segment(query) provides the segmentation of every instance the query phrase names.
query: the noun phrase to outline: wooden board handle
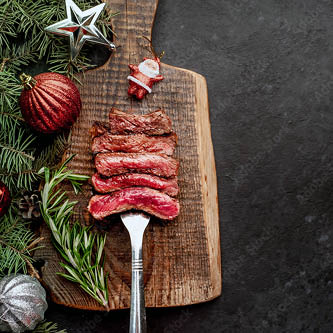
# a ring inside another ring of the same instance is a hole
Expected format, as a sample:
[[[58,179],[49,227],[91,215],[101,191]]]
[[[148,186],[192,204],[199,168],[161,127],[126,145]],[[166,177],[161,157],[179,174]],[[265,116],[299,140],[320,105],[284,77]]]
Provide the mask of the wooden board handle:
[[[119,12],[119,15],[115,16],[111,23],[115,32],[116,32],[115,43],[119,48],[120,52],[125,55],[130,54],[134,54],[139,51],[148,46],[149,43],[140,37],[144,36],[151,39],[151,36],[153,24],[158,4],[158,0],[106,0],[106,1],[113,12]]]

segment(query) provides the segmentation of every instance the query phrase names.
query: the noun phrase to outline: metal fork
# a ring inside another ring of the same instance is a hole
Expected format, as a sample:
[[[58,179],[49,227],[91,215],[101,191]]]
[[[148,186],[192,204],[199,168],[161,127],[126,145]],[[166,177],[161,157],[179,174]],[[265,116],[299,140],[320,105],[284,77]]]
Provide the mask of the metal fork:
[[[142,246],[144,232],[149,222],[150,217],[142,213],[136,213],[129,213],[121,214],[121,219],[129,233],[131,241],[132,255],[131,302],[130,317],[130,326],[129,333],[147,333],[146,320],[146,315],[144,294],[143,271]]]

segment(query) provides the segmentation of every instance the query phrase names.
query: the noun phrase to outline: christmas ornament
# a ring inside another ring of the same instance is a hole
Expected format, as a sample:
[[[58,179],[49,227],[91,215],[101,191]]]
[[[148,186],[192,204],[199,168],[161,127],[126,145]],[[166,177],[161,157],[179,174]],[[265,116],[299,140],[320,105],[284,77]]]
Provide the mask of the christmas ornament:
[[[44,319],[44,314],[47,308],[46,293],[44,289],[38,281],[38,280],[27,275],[23,275],[12,275],[4,277],[0,282],[0,332],[13,332],[17,333],[34,329],[38,323]]]
[[[38,191],[28,192],[30,191],[26,191],[23,193],[23,197],[19,200],[18,205],[20,214],[23,218],[24,219],[31,219],[40,217],[41,213],[40,212],[40,194]]]
[[[66,6],[67,18],[45,28],[45,31],[53,33],[58,35],[70,37],[70,42],[71,58],[72,60],[76,58],[85,42],[88,41],[108,46],[112,49],[115,49],[115,45],[107,40],[94,24],[104,8],[105,3],[96,6],[85,11],[81,11],[79,7],[71,0],[66,0]]]
[[[2,182],[0,180],[0,217],[4,215],[7,211],[11,202],[11,196],[9,190],[6,185]]]
[[[81,101],[79,92],[76,86],[69,78],[57,73],[42,73],[33,78],[23,73],[20,77],[24,86],[23,90],[20,97],[20,105],[22,114],[26,122],[37,131],[44,133],[51,133],[58,132],[64,129],[68,129],[74,123],[78,116],[81,108]]]
[[[152,87],[155,83],[164,79],[164,77],[159,74],[160,66],[160,57],[156,57],[152,59],[150,58],[144,58],[144,61],[139,64],[138,66],[131,64],[129,66],[131,73],[128,77],[129,83],[128,94],[131,95],[136,96],[137,99],[142,100],[145,95],[152,92]]]

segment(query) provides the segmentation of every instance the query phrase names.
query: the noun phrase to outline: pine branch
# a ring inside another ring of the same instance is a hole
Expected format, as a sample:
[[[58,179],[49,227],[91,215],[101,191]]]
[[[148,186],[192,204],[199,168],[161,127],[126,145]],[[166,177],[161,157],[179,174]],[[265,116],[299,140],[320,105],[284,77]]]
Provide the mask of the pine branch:
[[[30,159],[35,158],[31,161],[27,160],[25,164],[20,162],[15,166],[8,168],[8,162],[17,163],[14,160],[20,152],[16,151],[14,157],[1,158],[3,152],[4,155],[5,151],[0,151],[0,180],[6,184],[12,193],[15,193],[20,190],[25,189],[32,190],[34,183],[40,179],[38,172],[41,167],[45,166],[51,168],[61,161],[61,157],[63,156],[64,152],[68,145],[68,139],[65,134],[60,134],[53,139],[38,155],[28,155]],[[7,139],[1,139],[1,130],[0,133],[0,149],[3,142],[7,142]],[[27,155],[23,150],[22,152],[23,156]],[[12,151],[13,147],[6,147]],[[22,142],[20,138],[18,142]]]
[[[39,53],[36,49],[32,48],[31,43],[26,43],[19,45],[13,44],[11,48],[4,49],[1,55],[2,57],[0,68],[0,72],[6,69],[11,72],[16,73],[22,70],[22,68],[28,65],[37,61]]]
[[[32,169],[24,169],[19,172],[13,172],[9,171],[6,169],[0,169],[0,180],[7,185],[11,193],[15,194],[21,190],[25,189],[30,190],[32,189],[32,184],[38,179],[37,176],[37,171]]]
[[[80,189],[81,183],[90,177],[75,174],[67,170],[66,164],[72,159],[70,157],[57,171],[52,172],[47,168],[42,168],[39,174],[43,174],[45,179],[45,184],[41,194],[42,199],[41,208],[41,212],[44,220],[50,228],[53,238],[53,242],[58,251],[66,262],[60,264],[67,272],[58,274],[67,279],[80,285],[85,291],[102,305],[108,309],[108,300],[107,277],[104,275],[102,255],[106,238],[104,236],[91,233],[87,227],[83,227],[77,222],[71,227],[70,220],[76,202],[70,202],[67,197],[66,192],[62,191],[58,188],[61,183],[66,180],[70,182],[76,194]],[[95,258],[93,258],[93,251],[96,250]]]
[[[25,185],[27,189],[31,189],[32,182],[36,179],[36,175],[30,172],[33,168],[33,162],[35,161],[33,145],[34,137],[26,134],[24,130],[16,127],[12,129],[7,129],[1,128],[0,133],[0,180],[4,182],[14,193],[19,190]]]
[[[23,119],[19,108],[18,107],[11,109],[5,107],[1,109],[0,110],[0,125],[1,131],[8,131],[23,123],[24,119]]]
[[[32,266],[33,259],[31,257],[31,251],[37,248],[34,246],[29,246],[34,240],[34,234],[28,227],[28,223],[19,217],[17,212],[12,206],[8,213],[0,219],[0,277],[9,274],[15,274],[21,271],[27,274],[27,265]]]
[[[26,136],[23,129],[17,129],[15,128],[9,131],[0,130],[0,146],[1,150],[0,155],[0,165],[5,165],[7,170],[19,172],[22,167],[32,168],[32,163],[35,159],[33,153],[32,144],[35,138],[32,135]]]
[[[114,32],[111,26],[111,22],[112,18],[120,14],[120,12],[113,12],[109,5],[106,2],[105,10],[103,14],[101,15],[101,19],[97,22],[97,26],[103,34],[105,36],[111,35],[112,34],[116,36],[117,38],[117,35],[115,31]]]
[[[14,73],[6,70],[2,70],[4,71],[0,71],[0,111],[4,109],[5,105],[6,106],[11,109],[17,106],[17,101],[22,89],[22,87],[19,81],[16,77]]]
[[[63,155],[69,144],[70,137],[65,134],[59,134],[47,145],[43,149],[39,155],[37,156],[35,161],[33,165],[33,168],[36,173],[43,167],[53,168],[56,165],[61,161]]]
[[[60,44],[58,40],[53,42],[51,46],[51,51],[47,62],[49,66],[49,70],[55,72],[65,75],[69,77],[73,80],[81,83],[75,74],[83,72],[94,67],[88,59],[88,53],[87,49],[82,49],[79,56],[75,60],[71,60],[68,55],[68,45],[64,45]]]
[[[15,26],[17,23],[17,12],[16,10],[12,8],[12,5],[10,1],[2,0],[0,2],[0,49],[7,48],[5,47],[10,48],[10,44],[9,40],[10,38],[14,38],[18,35],[16,35]]]

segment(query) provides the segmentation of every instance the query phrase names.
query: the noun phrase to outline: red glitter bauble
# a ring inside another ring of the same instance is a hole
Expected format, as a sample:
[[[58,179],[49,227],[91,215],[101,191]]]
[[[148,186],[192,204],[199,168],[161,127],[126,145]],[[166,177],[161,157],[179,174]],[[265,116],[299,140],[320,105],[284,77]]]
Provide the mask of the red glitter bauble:
[[[4,215],[6,213],[11,202],[11,196],[9,191],[7,187],[4,183],[0,181],[0,217]]]
[[[67,77],[57,73],[53,73],[49,72],[40,74],[34,77],[24,74],[20,75],[24,88],[20,97],[20,105],[22,114],[26,122],[35,130],[44,133],[52,133],[59,132],[64,129],[68,129],[76,120],[79,114],[81,107],[81,101],[79,91],[73,82]]]

